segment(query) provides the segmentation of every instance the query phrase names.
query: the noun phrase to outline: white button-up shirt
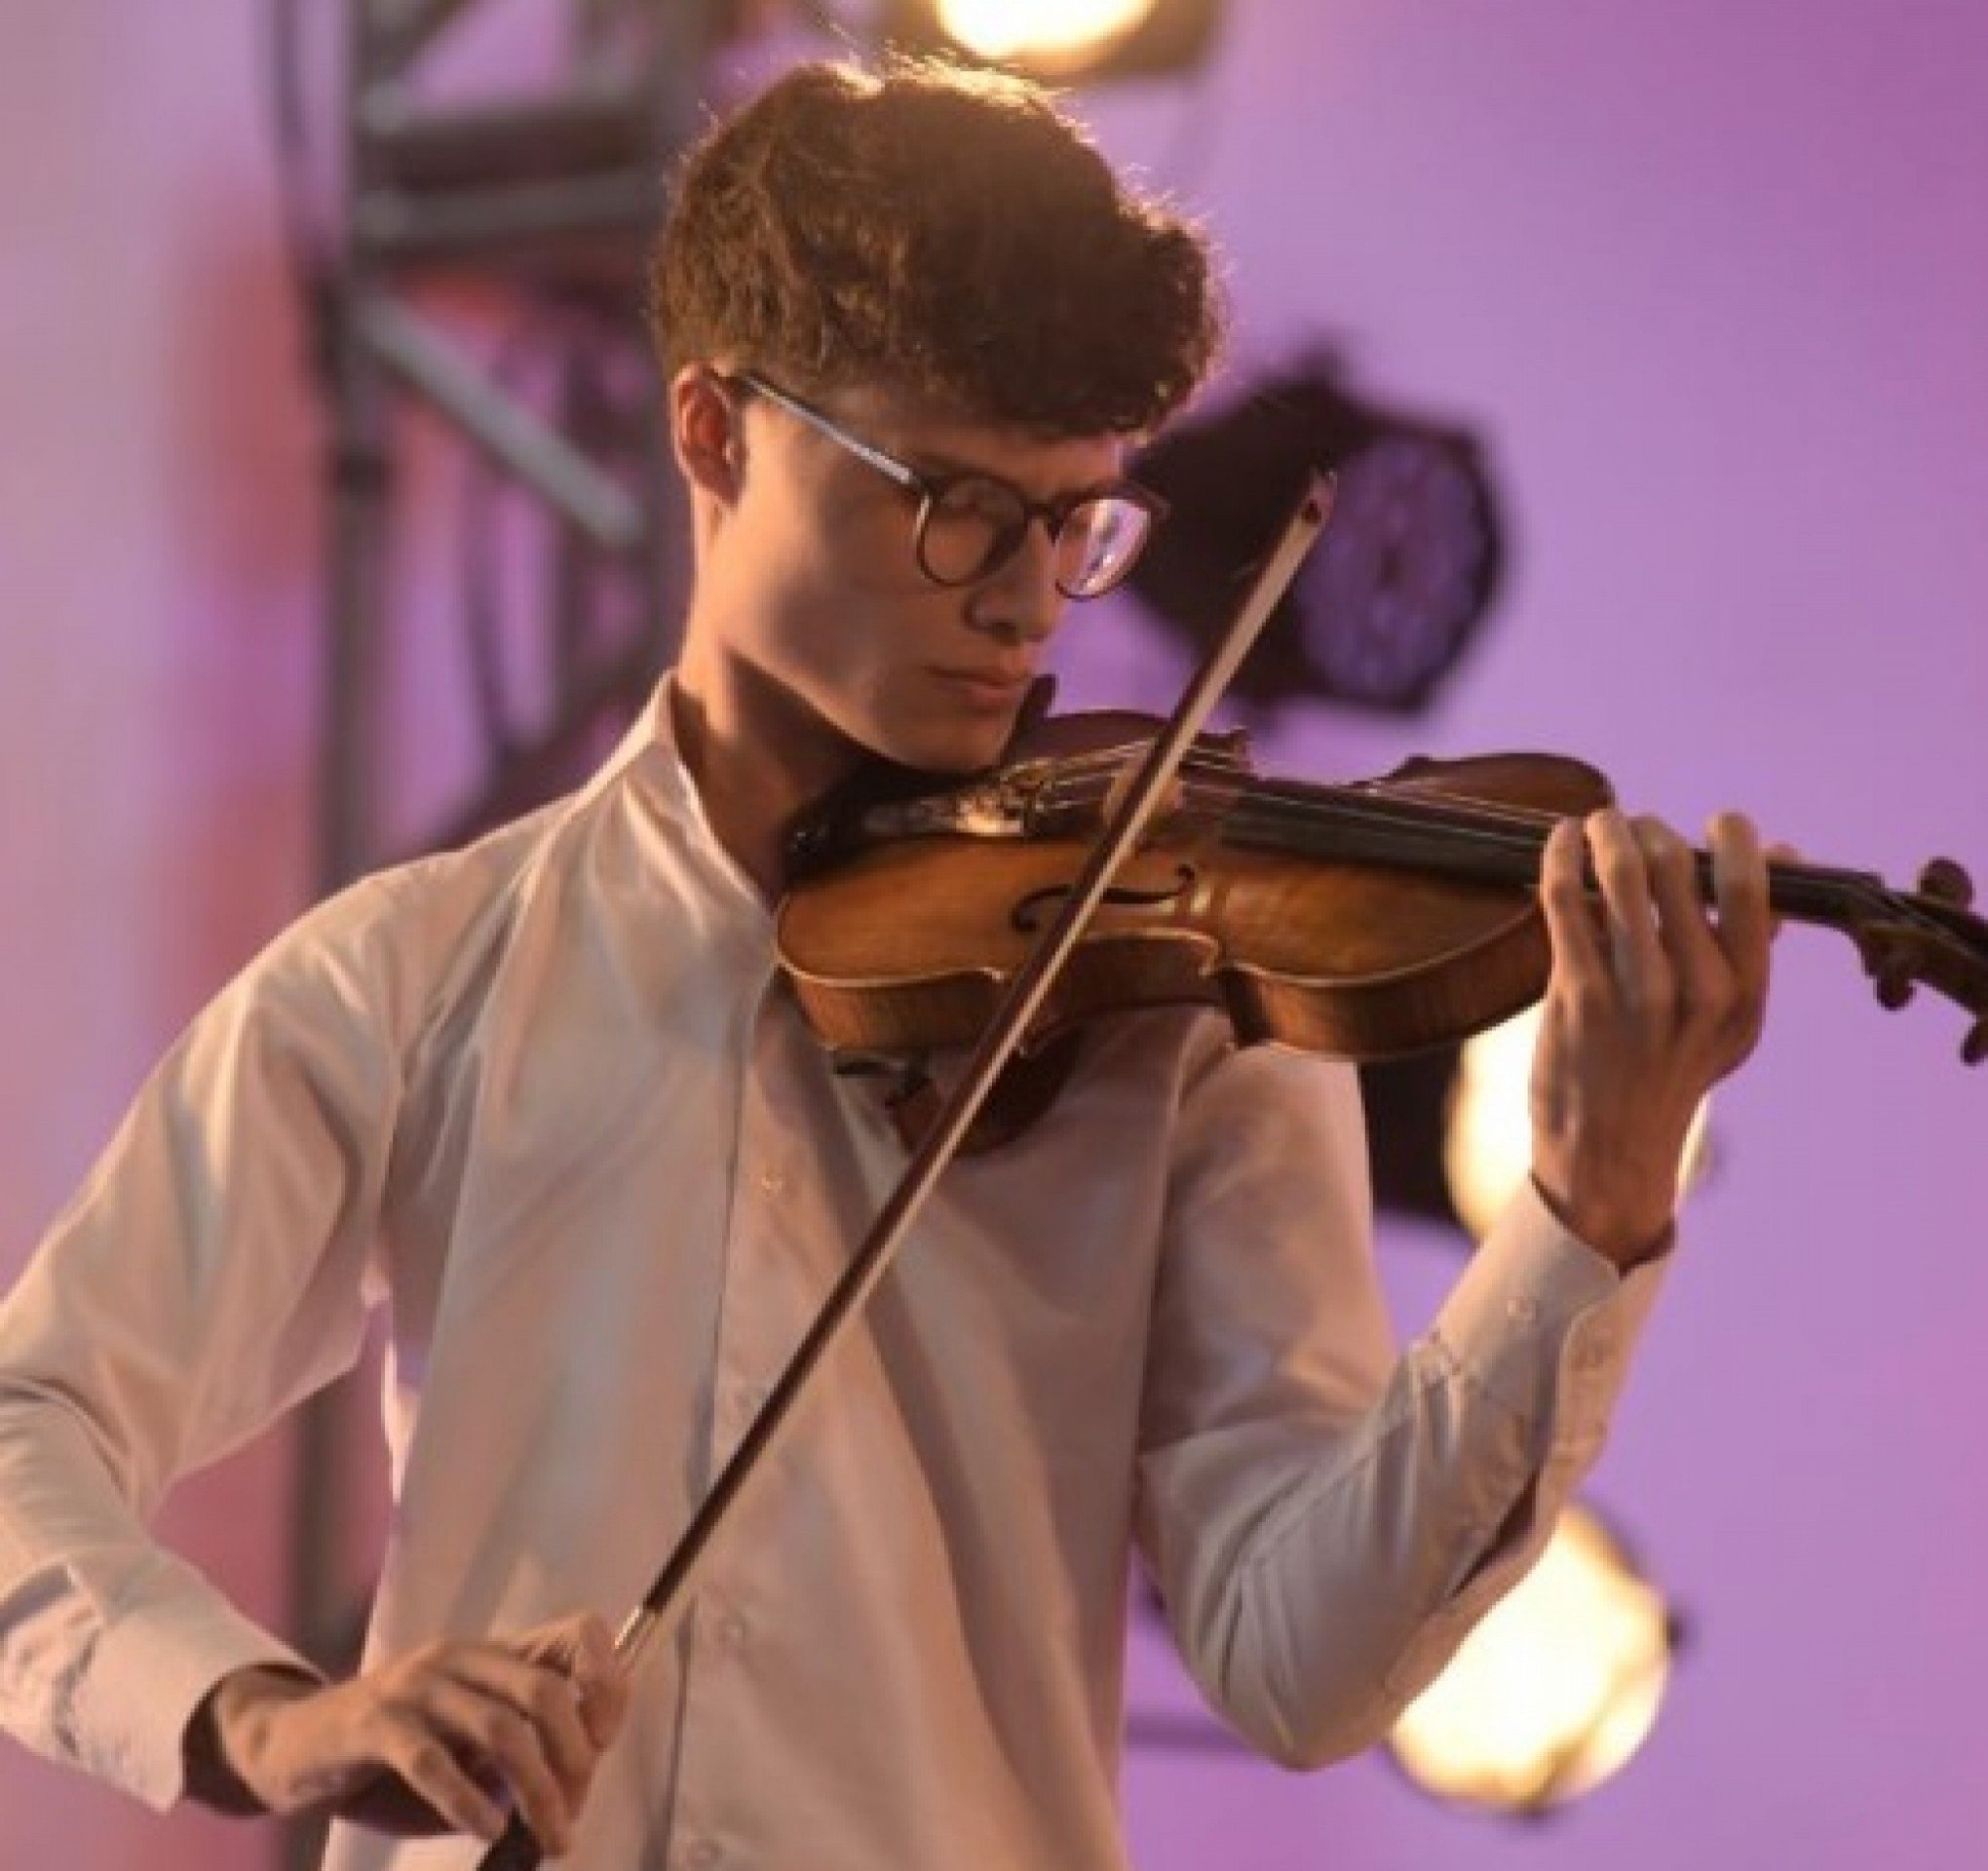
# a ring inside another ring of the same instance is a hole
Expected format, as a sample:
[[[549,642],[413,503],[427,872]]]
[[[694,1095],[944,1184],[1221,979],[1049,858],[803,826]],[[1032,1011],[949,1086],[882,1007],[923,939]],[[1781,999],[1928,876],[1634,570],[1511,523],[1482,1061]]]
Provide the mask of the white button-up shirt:
[[[354,1360],[371,1304],[391,1307],[385,1408],[397,1502],[367,1653],[376,1660],[440,1635],[506,1631],[588,1606],[615,1621],[639,1598],[902,1167],[902,1146],[870,1087],[835,1076],[777,972],[769,908],[712,837],[659,700],[592,786],[469,849],[372,877],[305,916],[215,1001],[168,1056],[0,1315],[0,1716],[18,1737],[163,1807],[180,1795],[186,1721],[223,1673],[289,1654],[147,1537],[143,1522],[173,1476],[234,1446]],[[1371,1260],[1363,1130],[1351,1068],[1269,1048],[1238,1050],[1214,1015],[1187,1009],[1101,1020],[1054,1112],[1015,1144],[953,1165],[863,1320],[829,1362],[787,1445],[724,1535],[689,1619],[649,1656],[566,1862],[594,1871],[722,1865],[784,1871],[1123,1866],[1115,1793],[1129,1555],[1144,1553],[1189,1668],[1233,1725],[1281,1761],[1314,1763],[1367,1745],[1533,1553],[1597,1447],[1657,1272],[1619,1278],[1526,1194],[1469,1266],[1430,1335],[1396,1357]],[[476,1841],[397,1842],[339,1826],[326,1862],[342,1871],[466,1871]]]

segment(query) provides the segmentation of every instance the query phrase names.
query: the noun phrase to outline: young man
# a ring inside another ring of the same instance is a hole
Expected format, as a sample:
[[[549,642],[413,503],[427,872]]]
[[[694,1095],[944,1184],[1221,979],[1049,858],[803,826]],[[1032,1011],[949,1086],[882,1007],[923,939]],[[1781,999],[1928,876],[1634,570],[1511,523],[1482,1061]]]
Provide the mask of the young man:
[[[635,1603],[902,1166],[901,1144],[869,1090],[835,1077],[774,968],[771,914],[792,818],[872,755],[944,772],[994,762],[1068,605],[1122,578],[1151,517],[1125,461],[1204,376],[1218,333],[1207,254],[1194,231],[1126,190],[1039,93],[1006,80],[912,68],[797,71],[710,135],[686,168],[656,265],[656,319],[697,560],[681,661],[619,753],[586,789],[476,846],[361,883],[283,936],[183,1037],[0,1316],[0,1688],[14,1732],[163,1806],[185,1794],[245,1811],[337,1810],[337,1867],[471,1866],[476,1838],[396,1839],[412,1826],[493,1836],[509,1798],[554,1854],[596,1871],[738,1862],[823,1871],[1123,1864],[1114,1795],[1128,1560],[1141,1552],[1205,1693],[1268,1755],[1313,1765],[1368,1745],[1531,1559],[1595,1451],[1667,1244],[1681,1140],[1699,1098],[1752,1047],[1767,986],[1764,863],[1743,820],[1715,823],[1716,921],[1675,833],[1612,812],[1554,835],[1542,890],[1555,955],[1535,1089],[1536,1175],[1422,1342],[1395,1357],[1373,1276],[1357,1080],[1344,1065],[1233,1043],[1217,1017],[1187,1010],[1101,1021],[1054,1112],[1015,1143],[954,1166],[860,1328],[837,1353],[785,1455],[729,1529],[690,1619],[630,1678],[612,1661],[604,1622]],[[398,1508],[364,1665],[327,1685],[146,1538],[141,1521],[172,1477],[251,1434],[351,1361],[374,1292],[391,1302],[388,1421]]]

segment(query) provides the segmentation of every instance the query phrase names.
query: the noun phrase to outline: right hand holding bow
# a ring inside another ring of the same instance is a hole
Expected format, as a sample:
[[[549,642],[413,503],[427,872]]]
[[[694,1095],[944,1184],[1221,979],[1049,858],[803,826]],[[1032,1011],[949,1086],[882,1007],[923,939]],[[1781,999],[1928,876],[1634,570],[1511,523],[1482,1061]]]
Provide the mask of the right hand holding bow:
[[[495,1840],[514,1806],[535,1836],[554,1855],[567,1848],[600,1757],[626,1716],[629,1681],[604,1622],[588,1612],[503,1638],[435,1643],[347,1682],[328,1686],[290,1669],[255,1666],[225,1677],[198,1710],[187,1736],[188,1789],[196,1798],[224,1810],[290,1815],[323,1811],[381,1830],[411,1836],[453,1830]]]

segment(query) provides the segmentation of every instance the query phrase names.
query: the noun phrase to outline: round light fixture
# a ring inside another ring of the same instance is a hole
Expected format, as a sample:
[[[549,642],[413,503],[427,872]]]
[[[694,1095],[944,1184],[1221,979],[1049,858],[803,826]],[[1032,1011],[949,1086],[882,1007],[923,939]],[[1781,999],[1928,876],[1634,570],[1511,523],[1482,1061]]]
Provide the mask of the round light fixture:
[[[1538,1566],[1479,1623],[1439,1678],[1401,1715],[1389,1743],[1397,1765],[1423,1789],[1463,1804],[1503,1813],[1539,1813],[1587,1793],[1621,1768],[1651,1733],[1666,1684],[1675,1641],[1675,1623],[1661,1593],[1639,1573],[1620,1542],[1591,1510],[1576,1504],[1565,1510]]]
[[[937,0],[937,17],[941,29],[972,57],[985,61],[1023,64],[1045,75],[1074,75],[1106,57],[1149,19],[1157,0]]]

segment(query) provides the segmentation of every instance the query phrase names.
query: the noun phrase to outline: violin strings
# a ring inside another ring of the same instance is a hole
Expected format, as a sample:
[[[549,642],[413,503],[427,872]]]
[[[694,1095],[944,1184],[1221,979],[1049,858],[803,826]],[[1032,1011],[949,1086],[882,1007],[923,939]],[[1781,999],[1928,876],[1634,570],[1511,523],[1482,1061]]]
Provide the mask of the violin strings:
[[[1377,800],[1358,799],[1359,785],[1341,788],[1308,786],[1303,795],[1280,794],[1278,783],[1259,780],[1229,753],[1192,750],[1182,762],[1183,773],[1216,772],[1244,781],[1248,790],[1242,809],[1323,823],[1359,822],[1385,828],[1428,826],[1496,836],[1504,826],[1529,834],[1548,830],[1561,815],[1487,802],[1411,799],[1396,795]],[[1047,789],[1051,805],[1090,804],[1107,796],[1136,745],[1130,745],[1076,756],[1058,763]],[[1536,847],[1522,840],[1505,840],[1506,848],[1526,853]]]
[[[1302,794],[1280,793],[1277,783],[1256,780],[1230,757],[1191,755],[1182,766],[1210,767],[1232,773],[1249,783],[1247,793],[1236,811],[1237,819],[1259,824],[1280,820],[1291,824],[1349,824],[1379,829],[1438,832],[1482,841],[1501,851],[1529,857],[1538,854],[1546,832],[1565,815],[1492,802],[1363,792],[1372,783],[1357,783],[1348,787],[1308,787]],[[1059,775],[1048,788],[1051,805],[1089,805],[1108,796],[1110,779],[1102,786],[1081,778],[1071,784]],[[1824,871],[1810,865],[1807,872],[1854,887],[1871,881],[1860,873]],[[1093,768],[1108,755],[1082,757],[1081,764]],[[1191,780],[1186,789],[1192,800],[1194,789]]]
[[[1294,782],[1302,792],[1257,777],[1232,752],[1195,747],[1183,757],[1184,794],[1193,801],[1199,775],[1218,775],[1242,788],[1229,797],[1230,821],[1241,829],[1278,825],[1306,829],[1329,824],[1414,837],[1418,833],[1437,856],[1448,855],[1456,841],[1502,856],[1532,859],[1542,852],[1546,834],[1565,814],[1491,802],[1411,797],[1398,790],[1385,793],[1386,780],[1333,787]],[[1817,914],[1853,929],[1859,923],[1853,905],[1861,904],[1867,917],[1900,919],[1943,944],[1956,939],[1945,922],[1906,894],[1893,891],[1875,873],[1806,863],[1770,865],[1783,879],[1784,907],[1799,910],[1813,906]],[[1101,803],[1145,744],[1129,743],[1056,761],[1046,792],[1051,806]],[[1710,861],[1707,853],[1693,852],[1701,875]]]
[[[1247,796],[1234,807],[1232,821],[1242,827],[1281,825],[1295,829],[1329,826],[1348,826],[1394,832],[1442,834],[1516,856],[1536,856],[1553,820],[1550,815],[1500,813],[1497,809],[1477,810],[1403,800],[1368,802],[1350,797],[1299,800]],[[1049,803],[1069,806],[1098,803],[1109,795],[1109,783],[1055,786]],[[1189,803],[1196,803],[1208,789],[1189,781],[1185,788]]]
[[[1561,816],[1523,808],[1503,809],[1471,802],[1461,807],[1395,795],[1384,799],[1371,797],[1362,805],[1337,804],[1328,815],[1337,821],[1434,833],[1450,831],[1508,852],[1535,853],[1540,848],[1531,836],[1508,836],[1496,828],[1498,821],[1515,827],[1550,826]],[[1915,903],[1888,890],[1882,879],[1871,873],[1810,863],[1773,865],[1786,886],[1796,894],[1826,900],[1849,895],[1909,918],[1928,930],[1944,933],[1944,926]],[[1305,801],[1273,795],[1265,803],[1306,817]],[[1701,866],[1709,865],[1709,853],[1693,852]],[[1279,815],[1274,809],[1265,817],[1273,819]]]
[[[1535,855],[1559,815],[1475,802],[1364,797],[1353,788],[1309,793],[1303,797],[1280,796],[1269,783],[1256,781],[1238,765],[1220,762],[1249,786],[1236,809],[1237,817],[1255,823],[1279,821],[1295,826],[1347,824],[1383,830],[1442,832],[1472,839],[1516,855]],[[1058,776],[1046,790],[1051,807],[1099,803],[1106,797],[1117,775],[1103,774],[1067,781]],[[1192,801],[1196,788],[1191,778],[1184,788]]]
[[[1362,789],[1381,783],[1360,783],[1345,787],[1307,786],[1302,795],[1280,791],[1278,783],[1259,780],[1230,754],[1194,751],[1183,762],[1183,769],[1241,780],[1247,789],[1232,818],[1240,828],[1341,826],[1424,837],[1449,849],[1460,838],[1466,847],[1529,860],[1541,853],[1546,833],[1566,814],[1482,802],[1362,793]],[[1881,910],[1904,917],[1935,936],[1948,936],[1943,923],[1888,889],[1870,873],[1803,864],[1798,873],[1780,866],[1787,880],[1831,899],[1842,894],[1877,903]],[[1052,806],[1102,802],[1135,746],[1080,756],[1060,764],[1046,790]],[[1198,789],[1192,776],[1184,787],[1191,803]]]

